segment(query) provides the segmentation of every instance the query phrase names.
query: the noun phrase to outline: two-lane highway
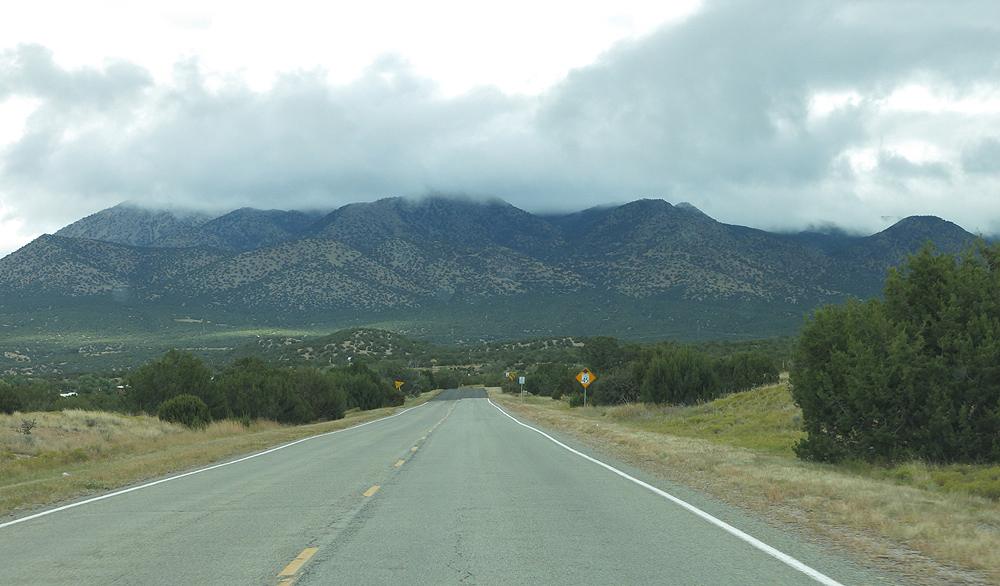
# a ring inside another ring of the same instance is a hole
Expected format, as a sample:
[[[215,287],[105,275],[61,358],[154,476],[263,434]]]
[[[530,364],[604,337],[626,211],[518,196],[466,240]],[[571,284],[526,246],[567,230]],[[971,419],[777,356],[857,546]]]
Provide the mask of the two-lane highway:
[[[577,454],[502,412],[480,391],[448,391],[424,405],[376,422],[313,438],[151,486],[12,523],[0,519],[0,570],[20,584],[389,584],[709,584],[864,584],[885,583],[855,566],[716,504],[714,513],[779,550],[776,555],[642,485]]]

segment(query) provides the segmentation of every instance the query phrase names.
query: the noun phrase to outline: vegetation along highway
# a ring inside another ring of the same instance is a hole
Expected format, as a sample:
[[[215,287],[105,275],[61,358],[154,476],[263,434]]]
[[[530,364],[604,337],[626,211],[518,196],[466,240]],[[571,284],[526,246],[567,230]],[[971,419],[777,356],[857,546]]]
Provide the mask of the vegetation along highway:
[[[432,401],[389,417],[116,492],[58,507],[0,524],[0,557],[6,576],[17,575],[20,584],[360,584],[744,584],[777,585],[886,583],[867,570],[690,491],[647,476],[604,457],[593,457],[571,442],[521,422],[492,403],[483,390],[444,391]]]

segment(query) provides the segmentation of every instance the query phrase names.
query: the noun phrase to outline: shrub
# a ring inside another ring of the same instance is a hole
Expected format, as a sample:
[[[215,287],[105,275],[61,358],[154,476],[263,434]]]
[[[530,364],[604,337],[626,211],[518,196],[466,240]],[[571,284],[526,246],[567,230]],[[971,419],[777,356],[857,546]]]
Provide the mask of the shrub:
[[[375,371],[385,380],[394,382],[398,381],[404,383],[400,389],[405,395],[413,397],[418,396],[423,392],[422,379],[418,370],[409,366],[404,362],[400,360],[386,360],[376,364]]]
[[[311,407],[315,417],[322,420],[334,420],[343,418],[347,403],[346,395],[343,389],[337,385],[333,377],[311,368],[303,368],[295,371],[293,376],[296,387],[303,398]]]
[[[436,372],[430,371],[430,379],[435,389],[455,389],[459,387],[461,383],[461,376],[457,371],[450,369],[443,369]]]
[[[227,411],[235,417],[245,420],[265,419],[285,423],[305,423],[315,418],[312,408],[300,392],[294,371],[273,369],[268,368],[258,357],[247,357],[233,362],[218,379],[217,385]]]
[[[22,409],[22,402],[18,393],[11,386],[4,382],[0,381],[0,413],[11,414]]]
[[[73,410],[94,410],[94,406],[87,396],[79,395],[67,397],[61,397],[53,402],[50,409],[54,411]]]
[[[30,436],[33,429],[37,426],[37,421],[34,419],[22,419],[21,424],[18,428],[18,432],[25,436]]]
[[[607,405],[639,402],[640,396],[640,390],[635,380],[632,367],[627,365],[611,371],[597,378],[589,388],[591,390],[594,404],[603,404]]]
[[[1000,461],[1000,243],[987,247],[981,242],[961,255],[935,254],[931,243],[888,275],[883,300],[849,301],[845,306],[828,306],[816,311],[803,328],[796,347],[791,375],[794,400],[802,408],[804,428],[808,436],[795,447],[798,456],[827,462],[853,458],[870,461],[924,460],[930,462],[980,463]]]
[[[620,346],[618,340],[609,336],[598,336],[585,339],[582,354],[584,361],[590,369],[596,372],[607,372],[625,365],[635,359],[639,352],[639,346],[635,344],[628,344]]]
[[[348,367],[330,370],[330,375],[335,377],[336,383],[345,391],[349,408],[357,407],[363,410],[368,410],[383,407],[402,405],[405,401],[405,395],[390,383],[380,377],[363,363],[359,361]]]
[[[940,489],[952,492],[961,492],[994,500],[1000,499],[1000,467],[995,466],[981,469],[962,469],[932,473],[931,479]]]
[[[727,392],[740,392],[767,384],[778,383],[780,374],[777,363],[773,358],[756,351],[738,352],[727,358],[720,360],[719,367],[720,374]]]
[[[539,396],[550,396],[557,399],[564,395],[569,395],[580,390],[579,384],[575,381],[573,372],[563,364],[551,363],[544,363],[538,365],[533,372],[527,375],[524,388],[526,392]]]
[[[215,388],[211,381],[212,373],[200,360],[189,352],[181,352],[175,349],[169,349],[160,360],[153,361],[141,367],[126,378],[127,392],[125,398],[126,404],[135,412],[155,412],[162,402],[183,394],[188,394],[197,396],[210,405],[219,417],[224,416],[224,404],[215,393]]]
[[[211,415],[207,404],[201,398],[188,394],[183,394],[166,401],[160,405],[157,415],[161,420],[184,425],[192,428],[203,427],[211,421]]]
[[[692,404],[702,401],[714,399],[722,394],[723,389],[712,362],[708,357],[689,348],[671,343],[645,350],[634,364],[634,370],[642,401],[648,403]]]
[[[52,404],[60,398],[59,387],[49,381],[37,380],[32,381],[23,381],[18,384],[11,385],[14,391],[20,399],[20,406],[19,410],[23,412],[46,411],[52,410]]]

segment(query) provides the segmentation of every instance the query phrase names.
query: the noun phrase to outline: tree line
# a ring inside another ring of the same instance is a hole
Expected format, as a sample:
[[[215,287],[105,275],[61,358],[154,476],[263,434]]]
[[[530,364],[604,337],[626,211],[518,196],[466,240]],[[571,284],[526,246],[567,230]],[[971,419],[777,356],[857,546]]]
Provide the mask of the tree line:
[[[746,390],[760,385],[775,383],[780,379],[777,359],[758,351],[748,350],[725,355],[715,355],[670,341],[652,346],[642,346],[634,343],[622,344],[614,337],[598,336],[586,340],[582,349],[584,363],[597,377],[587,390],[588,399],[595,404],[651,403],[691,404],[714,399],[723,395]],[[582,386],[575,378],[582,365],[544,363],[536,366],[526,377],[524,391],[537,395],[548,395],[554,398],[569,397],[571,405],[583,404]],[[502,385],[505,391],[518,392],[521,386],[508,379]]]
[[[345,411],[354,408],[366,410],[403,404],[405,397],[393,384],[361,362],[345,367],[321,371],[313,368],[272,368],[256,357],[239,358],[217,374],[190,353],[171,349],[159,360],[148,363],[125,378],[124,407],[133,412],[158,413],[162,419],[175,420],[183,417],[177,414],[196,413],[200,423],[215,419],[234,419],[246,421],[264,419],[285,423],[304,423],[317,420],[332,420],[344,417]]]
[[[69,397],[60,397],[57,386],[36,381],[0,382],[0,412],[82,408],[157,415],[162,419],[190,425],[201,425],[217,419],[233,419],[248,422],[259,418],[292,424],[341,419],[349,409],[367,410],[404,404],[405,396],[384,373],[411,384],[411,392],[418,395],[422,387],[416,372],[390,362],[377,372],[360,361],[346,367],[321,370],[309,367],[271,368],[256,356],[237,359],[219,371],[214,371],[191,353],[170,349],[160,359],[152,361],[125,376],[119,385],[112,385],[113,381],[86,375],[80,378],[88,385],[91,379],[104,383],[87,393]]]

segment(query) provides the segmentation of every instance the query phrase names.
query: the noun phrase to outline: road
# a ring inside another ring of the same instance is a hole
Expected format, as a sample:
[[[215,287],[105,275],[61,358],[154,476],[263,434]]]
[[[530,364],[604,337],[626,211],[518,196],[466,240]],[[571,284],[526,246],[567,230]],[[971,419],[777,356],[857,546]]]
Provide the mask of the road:
[[[543,585],[616,584],[725,585],[885,584],[877,576],[849,562],[703,497],[592,454],[637,480],[600,465],[522,424],[492,404],[482,390],[446,391],[432,401],[389,418],[304,441],[128,492],[21,520],[0,519],[0,572],[16,584],[225,584],[229,585],[434,584],[520,584]],[[704,517],[655,490],[680,497],[706,513]]]

